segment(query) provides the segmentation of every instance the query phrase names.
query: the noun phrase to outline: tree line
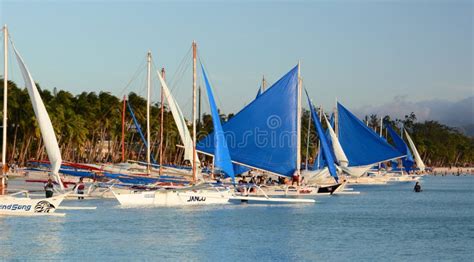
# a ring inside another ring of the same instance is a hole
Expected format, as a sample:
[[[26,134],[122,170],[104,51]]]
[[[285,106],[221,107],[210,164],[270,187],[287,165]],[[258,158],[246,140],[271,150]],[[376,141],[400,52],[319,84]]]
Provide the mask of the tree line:
[[[108,162],[120,162],[122,158],[122,147],[121,149],[123,99],[106,92],[83,92],[77,95],[61,90],[50,91],[37,86],[50,117],[65,161],[85,163]],[[397,131],[399,125],[403,124],[416,144],[421,156],[428,165],[438,166],[453,165],[468,165],[474,163],[474,139],[463,135],[455,129],[434,121],[417,122],[415,114],[411,113],[403,119],[392,120],[389,115],[384,117],[384,121],[391,124]],[[7,160],[24,166],[30,160],[47,160],[46,152],[26,88],[19,88],[14,82],[8,81],[8,91]],[[182,164],[183,149],[176,146],[182,143],[171,113],[165,106],[163,125],[163,163]],[[146,148],[131,118],[130,114],[126,108],[125,137],[125,160],[145,160]],[[309,142],[307,144],[309,112],[305,110],[302,115],[302,160],[312,163],[317,153],[317,135],[313,124],[309,125]],[[151,108],[151,144],[152,154],[158,162],[159,156],[160,132],[160,103],[152,103]],[[146,100],[132,91],[127,98],[143,131],[146,132]],[[197,127],[199,140],[212,131],[212,117],[208,114],[203,114]],[[379,128],[380,119],[377,115],[366,116],[368,126],[375,129]],[[233,114],[220,116],[223,121],[232,118]],[[3,91],[0,98],[3,104]],[[3,87],[3,79],[0,83]]]

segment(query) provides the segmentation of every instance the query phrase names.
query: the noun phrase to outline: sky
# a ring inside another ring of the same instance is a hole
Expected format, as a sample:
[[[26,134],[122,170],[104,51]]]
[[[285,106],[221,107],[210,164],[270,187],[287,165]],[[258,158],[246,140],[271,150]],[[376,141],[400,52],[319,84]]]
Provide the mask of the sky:
[[[303,81],[314,102],[326,108],[332,108],[336,99],[359,114],[378,112],[406,114],[412,109],[406,105],[435,105],[465,103],[466,99],[474,96],[474,6],[473,1],[448,0],[382,1],[335,0],[331,1],[98,1],[9,1],[1,0],[0,5],[0,22],[8,25],[12,39],[28,66],[36,82],[48,89],[58,88],[77,94],[83,91],[105,91],[119,96],[132,91],[145,96],[146,54],[149,49],[152,53],[154,69],[165,67],[173,91],[185,113],[189,116],[191,111],[191,68],[189,51],[193,40],[198,42],[198,53],[214,86],[219,108],[225,113],[236,112],[255,97],[263,75],[270,84],[276,81],[300,61]],[[461,122],[474,122],[472,99],[468,100],[467,111],[462,112]],[[415,107],[423,118],[437,118],[439,111],[426,115],[426,108]],[[158,80],[154,79],[153,100],[159,101]],[[12,79],[23,84],[18,69],[11,71]]]

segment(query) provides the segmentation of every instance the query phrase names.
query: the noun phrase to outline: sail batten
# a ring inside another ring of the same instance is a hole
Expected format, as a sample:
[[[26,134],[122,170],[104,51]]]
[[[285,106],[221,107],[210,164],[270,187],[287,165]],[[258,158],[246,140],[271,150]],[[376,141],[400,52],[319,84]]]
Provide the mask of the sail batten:
[[[62,161],[61,153],[51,121],[36,85],[28,69],[19,53],[13,44],[12,44],[23,78],[25,82],[32,105],[41,133],[43,141],[51,166],[51,171],[60,186],[61,190],[65,190],[59,175],[59,171]]]

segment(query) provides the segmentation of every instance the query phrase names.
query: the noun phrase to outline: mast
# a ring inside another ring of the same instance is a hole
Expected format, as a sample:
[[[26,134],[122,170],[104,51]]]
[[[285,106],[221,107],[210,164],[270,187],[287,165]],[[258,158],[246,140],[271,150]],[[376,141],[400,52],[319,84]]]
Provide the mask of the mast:
[[[381,116],[380,121],[380,132],[379,130],[380,137],[383,137],[383,119]]]
[[[201,86],[199,86],[198,89],[198,125],[201,125]]]
[[[192,118],[193,134],[193,159],[192,168],[193,182],[197,182],[196,152],[196,110],[196,80],[197,82],[196,66],[197,58],[196,60],[197,50],[197,45],[195,41],[194,40],[192,44],[193,54],[193,114]]]
[[[7,144],[7,105],[8,83],[8,32],[7,25],[4,25],[3,29],[4,37],[4,88],[3,86],[4,91],[3,112],[3,133],[2,156],[2,175],[0,184],[0,188],[4,188],[5,184],[5,177],[7,170],[6,156]]]
[[[123,100],[122,117],[122,135],[121,139],[122,153],[122,163],[125,162],[125,123],[126,101],[126,97],[124,94]]]
[[[151,51],[148,51],[147,56],[147,105],[146,103],[147,109],[146,123],[147,125],[147,173],[150,173],[150,151],[151,153],[150,144],[150,140],[151,142],[150,135],[150,107],[151,87]]]
[[[298,79],[297,86],[298,84],[297,99],[297,149],[296,166],[296,170],[298,176],[300,174],[301,154],[301,93],[302,89],[301,80],[300,66],[301,68],[300,61],[298,63]]]
[[[309,112],[308,124],[307,131],[306,152],[306,158],[305,169],[308,170],[308,168],[309,160],[308,162],[309,156],[309,151],[310,135],[310,131],[311,123],[312,119],[311,112]]]
[[[402,123],[402,128],[400,130],[400,135],[403,140],[404,135],[403,134],[404,127],[404,123]]]
[[[380,128],[379,132],[381,139],[383,136],[383,119],[381,116],[380,121]],[[381,168],[381,164],[383,163],[379,162],[378,166],[379,172]]]
[[[162,173],[163,155],[163,139],[164,119],[164,89],[162,85],[161,88],[161,108],[160,127],[160,144],[159,149],[160,153],[159,166],[159,174],[161,177]],[[165,70],[163,67],[161,70],[161,74],[164,81],[165,79]]]

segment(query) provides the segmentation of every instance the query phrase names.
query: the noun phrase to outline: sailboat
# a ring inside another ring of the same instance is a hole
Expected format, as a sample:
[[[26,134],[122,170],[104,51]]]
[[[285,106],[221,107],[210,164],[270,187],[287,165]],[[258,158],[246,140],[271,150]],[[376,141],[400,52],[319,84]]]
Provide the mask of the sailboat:
[[[214,130],[213,135],[214,141],[214,168],[221,172],[226,177],[230,178],[233,184],[235,185],[235,179],[234,168],[230,154],[228,145],[225,134],[223,130],[218,110],[214,98],[211,85],[204,68],[201,64],[204,79],[206,86],[213,122]],[[281,198],[271,197],[263,190],[259,188],[263,195],[264,196],[258,196],[250,195],[247,190],[241,191],[234,191],[229,200],[232,201],[240,201],[248,203],[266,203],[264,202],[273,203],[314,203],[315,201],[311,199],[301,199]]]
[[[162,188],[153,191],[131,190],[124,192],[123,190],[119,191],[113,189],[112,192],[121,205],[128,206],[140,206],[144,205],[163,206],[209,205],[210,204],[224,204],[228,203],[232,193],[231,189],[219,187],[212,187],[207,184],[201,184],[188,187],[176,188]],[[175,122],[178,118],[177,125],[184,142],[188,145],[190,140],[195,141],[183,131],[187,129],[182,113],[174,99],[171,99],[170,93],[167,92],[167,87],[166,83],[158,71],[157,73],[167,98],[170,105],[174,112]],[[196,119],[196,67],[197,58],[196,54],[197,46],[195,42],[193,42],[193,122],[193,126],[195,129]],[[192,162],[192,173],[194,182],[197,182],[198,162],[194,142],[191,142],[192,148],[191,153],[189,147],[186,147],[187,153],[187,158],[191,158]],[[194,131],[193,135],[197,133]]]
[[[347,161],[337,139],[332,141],[332,149],[329,142],[329,141],[323,129],[320,119],[317,114],[314,106],[309,96],[307,91],[305,90],[312,118],[318,134],[320,147],[320,156],[322,156],[325,163],[325,168],[319,170],[313,171],[307,171],[304,175],[309,182],[315,183],[316,180],[319,185],[323,183],[328,183],[324,175],[326,174],[325,169],[327,168],[330,176],[335,180],[336,184],[332,184],[328,186],[321,187],[318,191],[319,194],[324,193],[332,194],[336,192],[342,192],[345,186],[339,183],[339,179],[338,174],[336,163],[340,164],[343,161]],[[328,121],[328,135],[334,134],[331,126]],[[326,117],[322,111],[321,113],[327,122]],[[328,188],[327,193],[322,190],[323,189]],[[331,138],[335,139],[335,136]],[[315,175],[311,173],[316,173]]]
[[[406,182],[415,181],[419,180],[420,176],[413,176],[408,174],[413,170],[414,159],[411,152],[408,146],[405,142],[402,137],[400,137],[387,123],[386,128],[396,148],[401,152],[405,154],[405,157],[402,158],[402,164],[403,168],[398,172],[393,172],[389,174],[389,181],[394,182]],[[401,132],[403,132],[403,128],[402,130]]]
[[[301,110],[301,87],[298,64],[236,114],[222,126],[226,135],[226,140],[229,146],[229,151],[234,166],[251,168],[254,175],[258,173],[273,177],[291,178],[295,174],[301,174],[300,164],[301,160],[300,150]],[[255,190],[254,186],[250,186],[250,193],[256,195],[281,196],[306,195],[318,193],[318,188],[303,188],[284,185],[264,185]],[[197,144],[198,151],[211,156],[215,155],[214,133],[210,133]]]
[[[34,81],[21,56],[10,40],[25,83],[34,111],[51,165],[51,172],[63,192],[64,188],[58,172],[62,161],[60,152],[52,124],[43,102]],[[64,199],[66,194],[62,194],[51,198],[44,198],[34,199],[29,197],[28,192],[24,191],[5,196],[5,195],[0,196],[0,214],[13,215],[41,215],[54,213]],[[3,157],[4,171],[6,163],[5,159],[6,153],[6,120],[7,114],[6,110],[7,100],[8,66],[7,68],[8,32],[6,24],[3,29],[4,35],[5,72],[4,75],[4,95],[3,130]],[[20,197],[23,193],[25,197]]]
[[[177,206],[200,205],[206,205],[227,204],[233,202],[243,202],[250,203],[255,202],[260,203],[264,202],[277,203],[314,203],[314,200],[277,198],[248,196],[235,191],[234,188],[222,185],[215,186],[203,182],[199,182],[195,178],[196,185],[175,189],[164,188],[152,192],[148,191],[131,191],[126,193],[122,193],[113,191],[117,199],[121,205],[130,206],[150,205],[159,206]],[[214,163],[214,167],[223,173],[232,180],[232,184],[234,184],[234,172],[228,145],[226,141],[211,86],[203,66],[201,65],[212,115],[214,130],[213,142],[215,146]],[[193,121],[195,124],[195,119],[193,116]],[[198,170],[193,168],[193,172]],[[195,57],[194,62],[193,66],[195,66]],[[192,48],[195,48],[195,43]]]
[[[402,158],[403,171],[407,172],[411,171],[413,167],[414,161],[413,157],[408,146],[404,141],[403,138],[398,135],[390,126],[390,125],[386,124],[386,128],[397,150],[401,152],[406,156]]]

